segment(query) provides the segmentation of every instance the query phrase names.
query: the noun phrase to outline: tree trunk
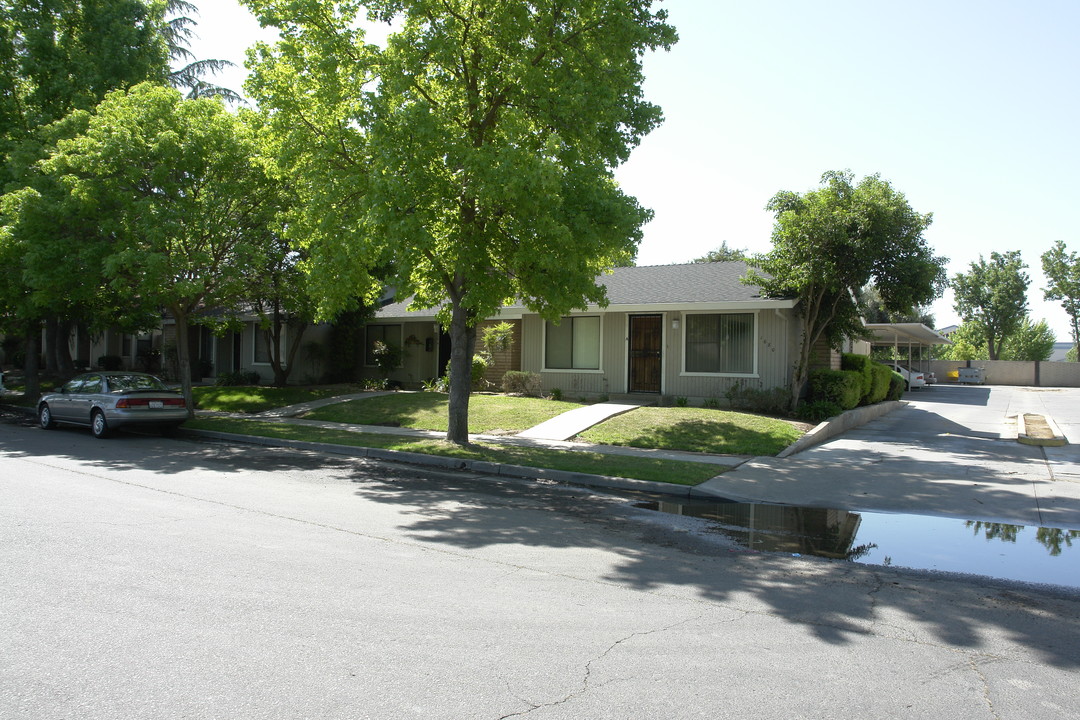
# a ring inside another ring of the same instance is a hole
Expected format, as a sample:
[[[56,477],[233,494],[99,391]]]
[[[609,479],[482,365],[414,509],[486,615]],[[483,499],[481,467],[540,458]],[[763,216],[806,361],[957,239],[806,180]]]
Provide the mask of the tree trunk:
[[[75,327],[75,322],[71,318],[58,320],[57,331],[57,335],[56,354],[58,371],[65,379],[75,376],[75,368],[71,354],[69,341],[73,327]]]
[[[286,357],[283,362],[279,359],[273,367],[275,378],[274,384],[278,387],[283,387],[287,385],[288,378],[294,365],[296,355],[300,346],[301,340],[308,323],[301,321],[290,320],[285,323],[285,327],[289,330],[289,342]],[[277,348],[280,350],[281,345],[280,341],[276,341]]]
[[[191,356],[189,342],[189,330],[187,314],[172,307],[171,311],[176,321],[176,345],[178,370],[182,392],[187,409],[189,419],[194,416],[194,406],[191,373]]]
[[[447,441],[460,445],[468,445],[468,409],[471,391],[471,367],[476,334],[475,326],[470,326],[468,312],[462,307],[460,298],[452,298],[452,315],[449,331],[451,343],[450,376]]]
[[[51,315],[45,319],[45,370],[48,375],[56,375],[59,370],[57,359],[58,331],[58,322],[56,317]]]
[[[41,394],[40,381],[40,347],[41,329],[39,323],[30,323],[25,337],[24,383],[25,381],[24,398],[35,403]]]

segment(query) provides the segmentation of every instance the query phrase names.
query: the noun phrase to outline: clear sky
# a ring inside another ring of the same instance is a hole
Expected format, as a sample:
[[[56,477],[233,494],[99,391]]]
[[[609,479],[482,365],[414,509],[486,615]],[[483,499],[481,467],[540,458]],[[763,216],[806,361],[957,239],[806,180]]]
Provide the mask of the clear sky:
[[[1080,3],[1075,0],[868,2],[864,0],[743,0],[667,0],[662,3],[681,38],[672,51],[646,57],[646,96],[664,109],[666,124],[648,136],[617,175],[624,188],[656,212],[639,249],[639,265],[687,262],[724,242],[759,253],[769,250],[772,218],[763,208],[777,190],[812,190],[825,170],[850,169],[859,177],[877,172],[905,194],[914,210],[935,215],[926,237],[937,254],[948,257],[950,278],[990,251],[1021,250],[1032,280],[1028,295],[1033,320],[1047,319],[1061,341],[1069,339],[1067,317],[1058,304],[1044,302],[1040,255],[1058,239],[1080,252],[1075,216],[1080,208],[1080,97],[1076,88],[1080,59]],[[245,47],[266,34],[236,0],[194,0],[200,12],[196,56],[243,61]],[[938,328],[959,322],[948,293],[932,307]],[[240,90],[243,69],[219,79],[222,84]]]

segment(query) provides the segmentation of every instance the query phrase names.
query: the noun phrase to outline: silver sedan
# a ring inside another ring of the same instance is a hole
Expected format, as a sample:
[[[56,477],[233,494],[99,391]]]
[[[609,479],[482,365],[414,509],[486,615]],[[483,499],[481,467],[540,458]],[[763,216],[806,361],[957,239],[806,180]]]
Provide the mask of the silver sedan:
[[[43,429],[52,429],[60,422],[90,427],[94,437],[105,438],[116,428],[135,424],[155,427],[167,435],[189,417],[183,396],[178,392],[170,389],[157,377],[142,373],[118,371],[92,372],[77,376],[63,385],[57,392],[44,395],[38,403],[38,422]]]

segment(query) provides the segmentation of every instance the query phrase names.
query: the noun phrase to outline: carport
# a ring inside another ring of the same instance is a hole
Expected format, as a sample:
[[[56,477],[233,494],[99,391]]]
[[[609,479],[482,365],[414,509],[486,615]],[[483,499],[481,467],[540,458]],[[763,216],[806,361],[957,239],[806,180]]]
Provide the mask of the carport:
[[[864,326],[871,335],[869,342],[872,347],[886,347],[893,348],[897,358],[902,360],[905,352],[907,357],[906,366],[910,369],[929,373],[930,360],[929,353],[920,352],[925,348],[929,349],[937,345],[952,345],[951,340],[921,323],[869,323]],[[916,364],[915,350],[919,350]]]

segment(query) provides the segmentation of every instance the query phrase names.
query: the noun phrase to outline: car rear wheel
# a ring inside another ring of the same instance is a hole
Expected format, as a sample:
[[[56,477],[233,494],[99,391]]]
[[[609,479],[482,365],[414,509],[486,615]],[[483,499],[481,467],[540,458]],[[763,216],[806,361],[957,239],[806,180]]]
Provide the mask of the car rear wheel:
[[[39,424],[42,429],[53,429],[57,426],[55,421],[52,419],[51,410],[47,404],[43,403],[39,408],[38,415]]]
[[[91,420],[91,429],[95,438],[102,439],[106,438],[110,435],[110,430],[104,414],[99,410],[95,410],[92,415]]]

